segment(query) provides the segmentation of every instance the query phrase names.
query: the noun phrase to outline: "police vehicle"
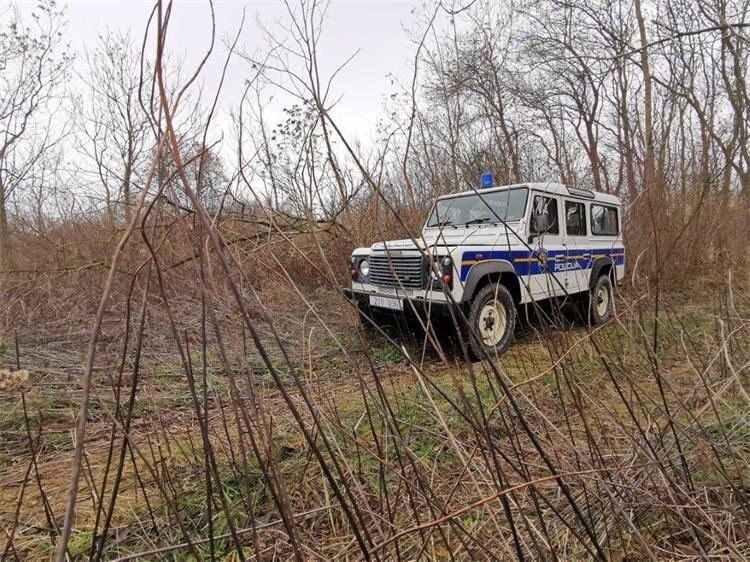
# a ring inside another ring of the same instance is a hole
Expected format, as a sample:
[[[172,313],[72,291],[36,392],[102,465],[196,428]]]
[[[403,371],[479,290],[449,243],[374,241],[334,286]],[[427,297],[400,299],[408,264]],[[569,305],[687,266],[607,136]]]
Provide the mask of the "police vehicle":
[[[595,324],[606,322],[613,312],[613,286],[624,278],[625,256],[622,234],[622,205],[616,196],[554,183],[535,183],[495,186],[492,174],[486,173],[481,176],[481,188],[439,197],[433,206],[419,238],[376,243],[370,247],[356,249],[351,256],[351,296],[365,312],[377,312],[431,314],[437,312],[449,313],[448,307],[461,307],[473,336],[468,338],[472,351],[479,357],[501,353],[511,342],[519,308],[535,301],[572,297],[580,301],[590,321]]]

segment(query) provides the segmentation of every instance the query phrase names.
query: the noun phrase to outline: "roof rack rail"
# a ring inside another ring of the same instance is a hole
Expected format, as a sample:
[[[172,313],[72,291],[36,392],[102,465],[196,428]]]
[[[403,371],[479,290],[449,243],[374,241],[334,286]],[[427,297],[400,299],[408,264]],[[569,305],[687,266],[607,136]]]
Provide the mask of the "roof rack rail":
[[[593,199],[595,198],[595,193],[591,190],[572,187],[566,186],[569,193],[571,195],[588,198]]]

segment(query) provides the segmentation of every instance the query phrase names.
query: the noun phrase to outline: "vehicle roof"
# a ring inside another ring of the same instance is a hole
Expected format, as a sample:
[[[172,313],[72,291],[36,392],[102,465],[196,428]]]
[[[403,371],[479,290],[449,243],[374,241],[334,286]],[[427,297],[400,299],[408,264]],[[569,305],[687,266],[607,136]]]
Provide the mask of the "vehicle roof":
[[[479,188],[451,194],[444,195],[438,198],[439,200],[452,198],[473,193],[490,193],[506,189],[524,187],[534,190],[573,198],[596,201],[620,206],[621,202],[619,198],[613,195],[601,192],[569,186],[563,184],[551,182],[545,182],[543,183],[527,183],[506,185],[489,188]]]

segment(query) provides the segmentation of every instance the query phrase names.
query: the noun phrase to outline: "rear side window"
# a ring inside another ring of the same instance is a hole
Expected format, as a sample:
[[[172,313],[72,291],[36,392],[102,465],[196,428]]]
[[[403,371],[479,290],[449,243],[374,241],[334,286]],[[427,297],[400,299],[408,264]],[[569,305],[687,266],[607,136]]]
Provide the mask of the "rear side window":
[[[570,236],[586,236],[586,219],[585,206],[583,203],[577,202],[565,201],[566,225],[566,233]]]
[[[533,234],[559,234],[559,226],[557,204],[555,199],[538,195],[534,195],[531,218],[530,231]]]
[[[591,230],[593,235],[614,236],[619,235],[619,229],[618,212],[617,208],[613,207],[591,204]]]

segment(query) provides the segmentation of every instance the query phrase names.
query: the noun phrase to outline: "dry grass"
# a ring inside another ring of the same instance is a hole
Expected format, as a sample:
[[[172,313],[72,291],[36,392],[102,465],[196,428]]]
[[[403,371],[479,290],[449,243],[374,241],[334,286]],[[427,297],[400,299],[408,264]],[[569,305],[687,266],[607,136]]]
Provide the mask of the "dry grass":
[[[60,211],[46,218],[42,202],[9,201],[19,212],[0,233],[0,518],[2,559],[110,559],[481,560],[485,559],[612,560],[750,559],[750,382],[750,257],[746,243],[748,209],[743,144],[693,112],[701,108],[741,125],[744,107],[731,101],[742,82],[726,73],[744,60],[738,37],[721,28],[721,58],[694,32],[641,44],[640,59],[678,43],[719,79],[711,88],[700,78],[690,93],[713,92],[696,105],[664,85],[681,83],[693,66],[653,64],[654,100],[647,65],[621,53],[632,10],[610,25],[575,6],[573,11],[613,40],[601,52],[619,62],[602,70],[596,104],[575,100],[599,140],[587,142],[556,94],[529,101],[525,85],[504,79],[527,74],[534,81],[579,82],[593,70],[577,54],[577,37],[557,37],[557,9],[550,9],[539,26],[522,11],[505,11],[571,52],[586,68],[560,67],[525,39],[520,58],[507,49],[477,67],[472,44],[433,28],[438,7],[417,47],[411,95],[393,95],[394,112],[378,125],[379,145],[366,158],[333,119],[330,77],[320,76],[317,51],[323,9],[316,1],[288,7],[287,27],[263,34],[269,46],[266,61],[250,60],[244,100],[235,115],[236,157],[226,175],[211,143],[214,111],[193,105],[203,64],[176,77],[165,71],[165,45],[172,7],[157,1],[144,47],[138,100],[147,131],[142,160],[113,163],[138,170],[138,187],[106,219],[91,207],[81,213],[51,196]],[[507,179],[558,171],[568,182],[587,161],[611,192],[628,191],[625,232],[630,280],[612,321],[600,328],[572,321],[556,308],[535,309],[517,345],[501,357],[469,361],[451,322],[422,331],[364,331],[352,304],[341,295],[353,247],[418,234],[433,195],[457,190],[489,166]],[[283,125],[266,122],[260,105],[272,91],[298,96]],[[467,5],[453,29],[485,29]],[[489,46],[519,44],[482,32]],[[689,9],[672,27],[693,25]],[[499,143],[488,131],[515,131]],[[228,65],[237,43],[222,51]],[[702,23],[713,20],[706,2]]]
[[[316,409],[308,411],[291,378],[284,382],[308,427],[319,427],[329,440],[321,462],[341,464],[340,484],[349,488],[375,556],[430,559],[512,557],[516,551],[501,497],[505,497],[528,556],[553,553],[562,560],[593,556],[558,483],[562,479],[609,557],[616,559],[719,557],[738,560],[750,554],[746,500],[750,451],[750,420],[746,393],[750,310],[746,292],[699,302],[691,291],[671,302],[657,319],[633,296],[620,300],[618,319],[589,335],[583,326],[543,335],[544,322],[533,321],[520,340],[496,365],[519,408],[511,408],[498,377],[486,363],[474,363],[472,374],[458,356],[449,355],[447,365],[433,353],[412,365],[384,339],[364,343],[351,335],[352,316],[340,312],[338,296],[324,290],[312,293],[312,312],[283,319],[283,341]],[[307,558],[340,559],[360,558],[352,529],[313,452],[269,374],[262,371],[235,320],[225,319],[226,344],[238,370],[230,375],[223,370],[214,339],[206,344],[205,397],[197,374],[198,400],[207,410],[207,430],[220,482],[213,480],[211,509],[206,502],[206,452],[190,389],[170,339],[157,337],[165,326],[156,314],[148,330],[154,335],[144,350],[127,454],[105,552],[107,558],[178,545],[186,540],[174,522],[178,517],[200,556],[209,556],[211,535],[216,555],[229,556],[233,549],[228,520],[239,530],[246,557],[290,558],[298,547]],[[81,351],[71,336],[54,335],[54,323],[50,332],[19,333],[20,361],[32,373],[21,393],[2,394],[3,449],[0,482],[3,527],[15,536],[10,554],[33,559],[50,557],[66,500],[71,447],[69,428],[74,418]],[[117,452],[122,434],[113,423],[118,388],[123,406],[132,381],[110,384],[117,371],[117,348],[123,334],[112,321],[102,344],[107,360],[98,372],[85,451],[84,477],[69,554],[88,558],[99,499],[111,492],[112,473],[103,492],[111,436]],[[305,308],[291,293],[269,295],[264,304],[282,320],[282,307]],[[282,489],[296,525],[292,540],[272,491]],[[258,455],[250,454],[249,427],[260,442]],[[3,347],[3,364],[15,361],[13,345]],[[658,350],[648,343],[655,325],[660,331]],[[185,545],[169,552],[178,559],[190,555]],[[404,348],[411,358],[420,358],[419,345]],[[202,363],[196,335],[193,364]],[[547,469],[540,450],[548,457],[559,477]],[[537,440],[523,431],[521,416]],[[188,310],[188,303],[174,303],[175,310]],[[219,502],[219,484],[226,504]]]

